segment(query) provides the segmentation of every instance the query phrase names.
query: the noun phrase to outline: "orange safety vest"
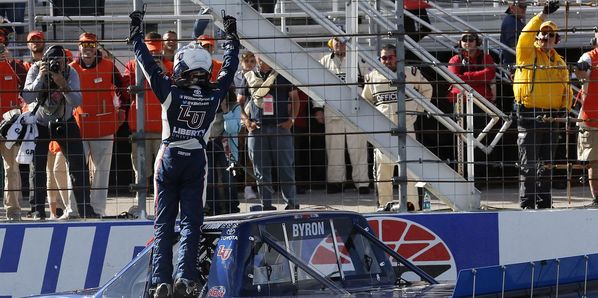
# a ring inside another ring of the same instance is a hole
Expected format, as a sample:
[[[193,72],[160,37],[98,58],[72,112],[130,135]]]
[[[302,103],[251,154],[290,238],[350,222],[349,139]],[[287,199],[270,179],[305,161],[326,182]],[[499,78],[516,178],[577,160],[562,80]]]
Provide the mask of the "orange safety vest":
[[[215,82],[218,78],[218,76],[223,65],[223,61],[221,61],[216,59],[212,59],[211,79],[212,82]]]
[[[581,113],[580,118],[586,120],[591,119],[597,121],[591,121],[585,122],[586,125],[592,127],[598,127],[598,69],[596,68],[598,65],[598,47],[588,53],[591,59],[592,70],[589,79],[589,83],[588,90],[583,106]]]
[[[29,70],[33,64],[34,62],[25,61],[24,60],[23,65],[28,72]]]
[[[161,106],[160,101],[154,93],[146,80],[144,80],[144,86],[145,94],[144,98],[145,106],[145,114],[144,131],[154,133],[162,133]],[[134,96],[128,114],[128,123],[131,131],[136,131],[136,100]],[[165,71],[167,74],[172,73],[173,63],[167,59],[163,59],[163,63],[165,67]],[[129,62],[128,68],[133,79],[135,76],[136,65],[134,60]]]
[[[106,59],[99,59],[95,67],[87,69],[83,68],[76,60],[70,64],[77,72],[79,76],[81,91],[83,99],[81,105],[76,108],[74,112],[75,119],[81,130],[81,134],[82,138],[96,138],[114,134],[117,130],[119,126],[118,113],[118,103],[113,80],[114,63]]]
[[[17,75],[10,64],[6,61],[0,61],[0,90],[3,92],[0,92],[0,115],[11,109],[20,107],[19,90],[19,79]]]

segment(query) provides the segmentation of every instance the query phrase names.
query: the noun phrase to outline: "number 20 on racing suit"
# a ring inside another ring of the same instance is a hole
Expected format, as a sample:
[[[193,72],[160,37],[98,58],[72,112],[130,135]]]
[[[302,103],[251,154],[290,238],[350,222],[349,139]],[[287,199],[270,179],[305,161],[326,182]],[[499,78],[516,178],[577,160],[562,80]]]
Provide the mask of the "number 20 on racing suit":
[[[207,132],[212,124],[218,108],[232,81],[238,65],[239,40],[229,40],[225,45],[224,63],[216,83],[211,86],[198,86],[180,87],[172,83],[171,78],[165,75],[156,63],[144,43],[142,34],[136,34],[132,39],[136,58],[140,63],[145,76],[162,107],[162,144],[156,160],[154,178],[155,199],[154,246],[152,284],[171,283],[173,269],[172,260],[175,222],[180,203],[180,244],[175,278],[183,278],[194,281],[198,280],[198,273],[195,266],[200,240],[200,227],[203,222],[203,209],[205,202],[207,168],[206,153]],[[193,51],[187,51],[183,47],[175,56],[175,72],[178,63],[186,63],[183,67],[193,68],[190,64],[198,62],[184,56]],[[208,69],[211,65],[211,61],[205,63]],[[191,43],[188,48],[197,46]],[[207,54],[207,60],[212,58]]]

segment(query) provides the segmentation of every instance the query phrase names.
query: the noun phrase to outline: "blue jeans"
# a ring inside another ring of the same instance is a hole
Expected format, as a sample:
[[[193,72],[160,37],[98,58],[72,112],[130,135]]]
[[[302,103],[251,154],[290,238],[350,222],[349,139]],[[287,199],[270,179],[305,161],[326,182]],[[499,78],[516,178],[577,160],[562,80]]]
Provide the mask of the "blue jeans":
[[[259,193],[264,207],[272,206],[272,196],[274,192],[272,181],[272,170],[277,170],[280,186],[284,199],[288,205],[298,205],[296,198],[296,192],[294,168],[294,153],[293,138],[289,129],[268,125],[264,125],[259,128],[248,134],[248,148],[250,157],[253,162],[253,166]]]

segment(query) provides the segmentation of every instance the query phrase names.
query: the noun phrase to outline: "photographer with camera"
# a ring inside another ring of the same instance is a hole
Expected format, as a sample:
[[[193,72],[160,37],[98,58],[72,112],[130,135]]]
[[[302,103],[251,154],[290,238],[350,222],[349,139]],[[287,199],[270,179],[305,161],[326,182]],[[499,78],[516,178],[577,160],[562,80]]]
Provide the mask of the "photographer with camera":
[[[98,218],[90,204],[90,192],[88,168],[85,159],[80,131],[73,117],[73,110],[82,103],[79,78],[77,72],[67,64],[65,49],[59,45],[55,45],[48,48],[44,54],[42,60],[34,63],[28,73],[22,96],[26,103],[40,105],[35,114],[37,127],[39,135],[35,142],[36,150],[33,161],[35,170],[34,177],[35,188],[32,202],[33,217],[42,220],[46,218],[45,210],[46,192],[46,166],[49,143],[52,139],[58,142],[67,160],[79,216],[83,218]]]
[[[228,40],[225,44],[224,64],[216,82],[210,82],[210,72],[212,65],[211,54],[194,42],[180,49],[175,55],[173,77],[167,76],[155,61],[143,40],[142,23],[144,12],[136,11],[130,14],[131,19],[129,40],[133,42],[135,55],[151,87],[161,104],[162,110],[162,143],[156,164],[154,182],[156,195],[154,229],[153,271],[151,277],[150,295],[154,297],[173,297],[173,288],[176,296],[191,297],[198,293],[199,272],[196,265],[199,257],[198,245],[200,241],[206,185],[207,167],[206,151],[207,133],[213,122],[219,105],[228,91],[239,62],[238,57],[240,45],[236,31],[236,19],[225,15],[222,20]],[[179,207],[181,212],[180,219],[180,244],[178,250],[178,263],[173,276],[173,246],[175,239],[175,226]]]

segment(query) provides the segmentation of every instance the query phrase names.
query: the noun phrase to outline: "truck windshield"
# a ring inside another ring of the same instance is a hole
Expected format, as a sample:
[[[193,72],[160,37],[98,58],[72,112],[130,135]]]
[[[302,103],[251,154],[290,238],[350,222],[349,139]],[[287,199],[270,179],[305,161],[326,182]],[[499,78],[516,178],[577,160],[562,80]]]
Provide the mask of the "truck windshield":
[[[367,239],[355,231],[351,219],[346,218],[322,219],[313,218],[289,223],[275,223],[262,226],[262,230],[271,236],[276,244],[284,248],[286,252],[295,256],[316,271],[334,281],[342,283],[344,287],[392,284],[394,277],[384,253]],[[299,286],[315,282],[314,278],[286,257],[262,242],[254,248],[253,257],[253,285],[291,283]]]

